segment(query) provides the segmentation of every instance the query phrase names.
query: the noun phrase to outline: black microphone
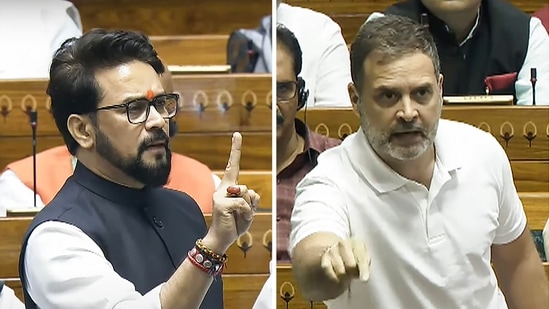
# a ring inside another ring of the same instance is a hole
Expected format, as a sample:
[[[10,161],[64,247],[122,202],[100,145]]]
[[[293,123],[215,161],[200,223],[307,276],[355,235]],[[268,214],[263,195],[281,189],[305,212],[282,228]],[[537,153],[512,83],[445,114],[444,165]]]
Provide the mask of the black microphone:
[[[37,184],[36,175],[36,140],[37,118],[37,112],[36,110],[32,110],[31,112],[30,110],[30,123],[32,130],[32,143],[33,165],[33,182],[34,202],[34,206],[36,209],[37,204],[36,203],[36,182]]]
[[[537,79],[537,72],[536,68],[531,68],[531,76],[530,80],[532,84],[532,97],[533,101],[532,102],[535,107],[536,104],[535,86],[536,85]]]
[[[427,13],[422,13],[420,18],[420,22],[424,27],[428,27],[429,26],[428,17]]]

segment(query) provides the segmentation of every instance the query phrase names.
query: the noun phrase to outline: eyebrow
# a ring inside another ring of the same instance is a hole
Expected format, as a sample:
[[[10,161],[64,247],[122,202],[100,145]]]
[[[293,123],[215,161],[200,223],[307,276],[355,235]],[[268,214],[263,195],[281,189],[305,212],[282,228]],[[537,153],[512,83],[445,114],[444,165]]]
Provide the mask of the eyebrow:
[[[400,88],[398,87],[392,87],[383,85],[373,89],[376,92],[399,92]],[[433,87],[433,85],[429,82],[425,82],[413,88],[413,90],[424,89],[432,89]]]

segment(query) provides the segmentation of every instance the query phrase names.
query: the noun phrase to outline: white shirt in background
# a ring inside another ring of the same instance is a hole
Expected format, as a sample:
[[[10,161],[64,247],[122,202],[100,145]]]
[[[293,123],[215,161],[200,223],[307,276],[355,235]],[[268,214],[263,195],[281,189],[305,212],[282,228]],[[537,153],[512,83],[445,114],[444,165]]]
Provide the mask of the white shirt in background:
[[[277,11],[277,23],[283,24],[294,33],[302,50],[303,67],[300,76],[306,81],[306,87],[310,92],[306,106],[313,107],[351,107],[347,86],[351,82],[349,49],[341,33],[340,26],[326,15],[309,9],[292,6],[281,2]]]
[[[1,292],[0,293],[0,309],[25,309],[25,307],[22,301],[18,299],[13,290],[7,286],[5,285],[4,285]]]
[[[49,78],[49,69],[53,55],[65,40],[72,37],[80,37],[82,33],[82,26],[78,10],[71,2],[60,0],[0,0],[0,40],[1,44],[0,53],[0,79],[18,79]]]

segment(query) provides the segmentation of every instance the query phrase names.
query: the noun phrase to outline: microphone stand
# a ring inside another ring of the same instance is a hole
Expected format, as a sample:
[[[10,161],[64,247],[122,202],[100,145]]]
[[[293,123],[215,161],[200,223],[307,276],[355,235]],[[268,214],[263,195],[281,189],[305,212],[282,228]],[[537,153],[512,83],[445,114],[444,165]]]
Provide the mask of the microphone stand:
[[[535,86],[537,81],[537,69],[535,68],[531,68],[531,76],[530,80],[532,85],[532,103],[534,107],[536,104]]]
[[[36,188],[37,179],[36,174],[37,174],[36,169],[36,145],[37,143],[36,139],[37,119],[37,112],[36,110],[32,110],[31,112],[30,110],[30,123],[32,130],[32,142],[33,164],[33,177],[34,207],[36,208],[37,205],[36,198],[37,191]]]

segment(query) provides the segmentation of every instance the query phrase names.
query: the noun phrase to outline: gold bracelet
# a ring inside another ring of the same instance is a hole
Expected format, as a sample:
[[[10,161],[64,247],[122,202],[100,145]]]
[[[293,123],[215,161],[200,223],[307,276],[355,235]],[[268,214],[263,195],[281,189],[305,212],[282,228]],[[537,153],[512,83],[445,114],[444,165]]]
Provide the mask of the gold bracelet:
[[[213,259],[218,261],[224,264],[225,263],[227,259],[227,255],[225,254],[221,255],[215,252],[211,249],[207,247],[202,243],[202,239],[197,239],[196,243],[195,244],[198,249],[204,254],[208,255],[209,256]]]

